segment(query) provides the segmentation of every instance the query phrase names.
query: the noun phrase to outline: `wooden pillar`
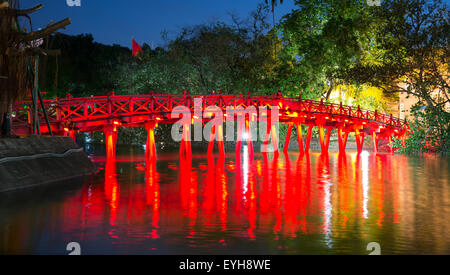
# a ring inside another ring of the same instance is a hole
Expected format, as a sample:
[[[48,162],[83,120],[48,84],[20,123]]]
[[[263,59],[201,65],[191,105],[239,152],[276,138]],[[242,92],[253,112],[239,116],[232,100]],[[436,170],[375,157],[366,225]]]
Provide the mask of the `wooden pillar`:
[[[389,134],[388,138],[390,153],[393,153],[394,152],[393,145],[392,136],[390,135]]]
[[[303,142],[302,131],[301,124],[297,123],[296,125],[297,129],[297,133],[298,143],[300,155],[303,155],[304,153],[304,146]]]
[[[325,141],[323,125],[318,125],[319,131],[319,137],[321,149],[321,153],[324,153],[326,151],[325,146]]]
[[[359,129],[356,129],[355,131],[355,135],[357,146],[357,153],[360,154],[362,152],[364,139],[364,133],[361,133]]]
[[[107,159],[110,159],[115,157],[116,153],[117,133],[117,127],[113,125],[107,125],[104,130],[106,147],[106,153]]]
[[[145,128],[146,126],[147,134],[146,150],[145,152],[146,160],[148,160],[152,161],[156,160],[156,148],[154,132],[155,124],[154,122],[148,122],[150,123],[146,123]]]
[[[237,131],[238,133],[236,145],[236,154],[240,154],[241,150],[243,134],[243,126],[244,126],[242,122],[240,121],[238,121],[238,123],[237,127],[238,127]]]
[[[284,154],[287,154],[288,152],[289,145],[292,131],[293,125],[292,123],[289,123],[289,125],[286,137],[284,146],[283,148]]]
[[[263,142],[263,153],[267,153],[268,151],[268,145],[270,137],[270,128],[269,124],[267,124],[266,129],[266,130]]]
[[[373,131],[372,134],[373,148],[373,152],[376,153],[378,152],[378,140],[377,135],[375,131]]]
[[[328,128],[327,131],[326,137],[324,141],[321,149],[322,149],[321,153],[328,153],[329,145],[332,129],[333,128]]]
[[[247,119],[245,124],[246,128],[247,138],[248,151],[250,156],[253,156],[254,152],[253,147],[252,137],[250,127],[250,119],[251,118]],[[250,114],[249,115],[250,117]]]
[[[275,156],[276,154],[277,156],[279,152],[278,143],[278,139],[277,135],[276,126],[274,125],[271,126],[272,140],[272,144]]]
[[[266,131],[264,139],[263,148],[263,152],[266,153],[267,153],[268,149],[268,146],[269,142],[271,136],[272,138],[272,145],[274,154],[277,155],[279,154],[278,141],[276,129],[276,126],[274,125],[268,124],[266,128]]]
[[[183,127],[183,132],[180,149],[180,156],[184,158],[185,157],[189,157],[192,155],[191,144],[190,124],[185,124]]]
[[[223,133],[223,125],[218,125],[218,143],[220,156],[223,157],[225,156],[224,142]]]
[[[344,133],[342,129],[343,128],[338,128],[338,134],[339,150],[339,154],[344,155],[345,155],[346,144],[347,136],[348,138],[348,133]]]
[[[76,143],[76,139],[77,131],[73,130],[71,130],[68,132],[68,136],[70,136]]]
[[[214,154],[213,153],[214,142],[215,136],[215,128],[214,124],[211,128],[210,138],[209,139],[208,150],[207,154],[210,155]]]
[[[305,149],[305,153],[309,153],[310,144],[312,133],[313,127],[315,126],[309,126],[307,135]]]

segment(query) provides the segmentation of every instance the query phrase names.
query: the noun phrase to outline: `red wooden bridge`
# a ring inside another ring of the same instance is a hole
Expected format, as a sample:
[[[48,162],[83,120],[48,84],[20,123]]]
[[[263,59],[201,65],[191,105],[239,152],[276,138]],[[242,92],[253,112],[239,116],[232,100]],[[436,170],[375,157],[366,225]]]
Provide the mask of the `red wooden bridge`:
[[[154,128],[163,123],[174,124],[179,120],[171,118],[171,113],[176,106],[183,106],[188,107],[194,118],[194,99],[201,100],[203,108],[210,106],[216,106],[225,111],[229,106],[246,108],[252,106],[257,108],[263,106],[278,107],[279,117],[279,122],[289,125],[288,131],[284,145],[284,152],[287,152],[293,127],[296,126],[300,152],[304,153],[309,151],[310,144],[313,127],[318,127],[321,147],[322,152],[327,152],[332,130],[337,129],[340,153],[344,153],[349,133],[355,133],[358,152],[362,151],[364,137],[369,134],[373,141],[374,152],[378,150],[378,140],[383,139],[388,140],[392,151],[392,137],[404,138],[410,129],[405,119],[401,120],[390,115],[348,106],[298,98],[290,98],[279,95],[268,96],[254,95],[225,95],[221,94],[195,95],[185,92],[181,95],[169,94],[117,95],[113,93],[107,96],[77,98],[53,99],[44,101],[49,128],[43,112],[39,112],[38,128],[40,133],[70,136],[74,137],[78,131],[103,131],[106,137],[107,155],[114,155],[118,128],[123,127],[146,127],[148,131],[146,155],[152,159],[156,159]],[[13,114],[13,132],[18,135],[33,134],[33,114],[31,101],[24,101],[16,104]],[[183,128],[183,138],[181,142],[180,152],[190,153],[190,131],[191,125],[186,124]],[[266,149],[271,135],[274,153],[278,153],[278,145],[277,136],[274,132],[275,127],[267,127],[267,132],[263,143]],[[212,137],[217,131],[220,154],[225,154],[223,143],[223,130],[221,126],[212,128]],[[236,150],[240,152],[243,125],[238,124],[238,141]],[[260,120],[261,114],[246,117],[245,127],[248,131],[249,120]],[[301,124],[308,126],[307,138],[303,140]],[[211,139],[208,153],[212,152],[215,140]],[[248,139],[249,152],[253,152],[253,143]]]

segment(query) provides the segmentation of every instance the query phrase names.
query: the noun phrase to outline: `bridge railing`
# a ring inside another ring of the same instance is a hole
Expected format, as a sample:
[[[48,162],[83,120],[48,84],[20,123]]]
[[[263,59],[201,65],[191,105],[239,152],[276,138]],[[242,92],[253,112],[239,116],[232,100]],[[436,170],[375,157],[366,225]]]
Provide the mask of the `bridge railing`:
[[[169,113],[178,105],[182,105],[194,110],[194,99],[201,99],[203,107],[214,105],[224,109],[229,106],[241,106],[245,107],[252,106],[258,107],[263,106],[277,106],[286,111],[285,107],[290,111],[302,113],[316,114],[329,114],[333,116],[345,116],[352,119],[359,119],[368,121],[372,121],[400,128],[407,127],[407,122],[391,115],[349,106],[338,104],[299,98],[293,98],[278,96],[248,95],[250,94],[238,95],[212,94],[207,95],[179,94],[148,94],[144,95],[120,95],[74,98],[56,99],[45,100],[44,104],[48,113],[50,123],[57,123],[68,120],[73,121],[87,121],[93,119],[102,119],[112,117]],[[14,122],[19,124],[30,123],[32,101],[19,102],[15,107],[15,115]],[[43,120],[43,116],[40,112],[40,119]]]

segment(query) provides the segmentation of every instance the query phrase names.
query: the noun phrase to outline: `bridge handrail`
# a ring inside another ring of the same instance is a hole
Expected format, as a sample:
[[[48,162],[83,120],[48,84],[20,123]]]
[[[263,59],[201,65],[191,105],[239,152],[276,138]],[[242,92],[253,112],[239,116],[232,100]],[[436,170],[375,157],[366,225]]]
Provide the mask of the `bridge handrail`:
[[[132,100],[136,101],[143,100],[162,100],[183,101],[188,102],[188,99],[202,98],[205,100],[212,99],[216,100],[220,98],[221,102],[228,103],[232,102],[236,105],[253,105],[245,103],[258,102],[260,107],[262,102],[266,104],[275,102],[290,105],[292,111],[304,112],[305,111],[313,113],[330,113],[330,115],[338,115],[361,119],[370,120],[392,125],[398,127],[407,126],[407,122],[391,115],[365,109],[339,104],[300,98],[294,98],[279,96],[272,96],[245,94],[236,95],[222,94],[210,94],[206,95],[186,94],[141,94],[137,95],[116,95],[87,97],[56,99],[43,100],[46,106],[59,108],[63,106],[69,107],[92,103],[95,104],[104,104],[110,102],[114,103],[116,102]],[[31,105],[32,101],[23,101],[17,104],[20,106]],[[293,110],[292,106],[298,107]]]

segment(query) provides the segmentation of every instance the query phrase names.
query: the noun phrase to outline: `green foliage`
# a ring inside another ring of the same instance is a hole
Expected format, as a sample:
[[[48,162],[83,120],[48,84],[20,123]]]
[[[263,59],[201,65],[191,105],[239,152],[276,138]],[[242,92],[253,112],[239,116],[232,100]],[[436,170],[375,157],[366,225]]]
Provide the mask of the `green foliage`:
[[[138,61],[125,64],[119,67],[115,75],[119,80],[116,90],[120,93],[140,93],[152,90],[159,93],[174,93],[188,90],[194,93],[204,93],[210,91],[223,91],[227,93],[244,93],[248,91],[265,93],[272,92],[272,74],[277,65],[277,61],[272,55],[272,43],[270,35],[265,34],[268,30],[269,25],[267,21],[268,7],[264,5],[259,5],[256,11],[251,14],[249,18],[242,20],[233,16],[234,24],[229,25],[219,22],[183,28],[177,38],[169,42],[166,48],[159,48],[155,50],[147,49]]]
[[[411,133],[405,143],[405,148],[402,147],[402,141],[398,139],[394,140],[394,147],[399,148],[398,152],[405,153],[435,152],[444,153],[448,153],[450,150],[450,114],[439,110],[437,111],[431,108],[424,108],[417,104],[413,109],[414,120],[411,124]]]
[[[326,1],[305,0],[296,2],[298,8],[285,16],[281,24],[281,28],[283,35],[283,43],[285,50],[286,58],[290,58],[290,64],[292,72],[291,80],[305,93],[305,97],[311,97],[316,98],[326,94],[327,100],[333,87],[343,82],[338,76],[340,71],[348,67],[356,60],[360,59],[364,52],[362,46],[367,37],[370,25],[368,21],[367,10],[360,0],[349,1],[333,0]]]
[[[420,104],[425,105],[426,109],[422,113],[416,110],[417,120],[412,128],[418,132],[411,135],[411,145],[407,150],[413,151],[417,149],[427,151],[431,148],[424,145],[426,139],[436,151],[443,151],[448,150],[448,113],[444,106],[450,104],[448,78],[450,50],[449,44],[450,30],[448,18],[450,8],[439,0],[385,0],[381,6],[373,10],[372,16],[378,24],[373,33],[374,58],[369,62],[365,60],[348,67],[344,77],[349,81],[378,87],[388,94],[404,93],[419,100]],[[425,128],[425,136],[422,134]]]

